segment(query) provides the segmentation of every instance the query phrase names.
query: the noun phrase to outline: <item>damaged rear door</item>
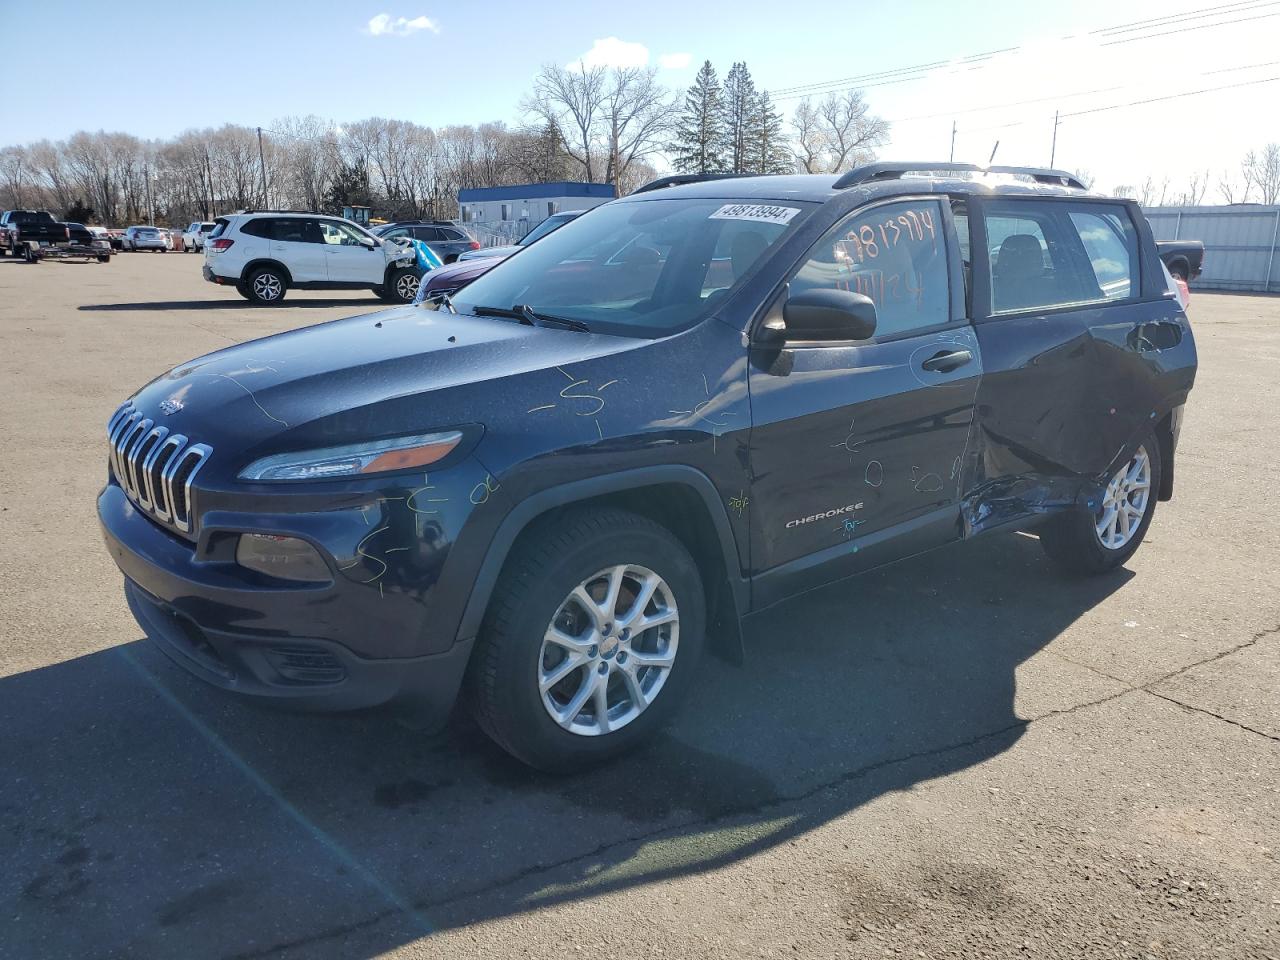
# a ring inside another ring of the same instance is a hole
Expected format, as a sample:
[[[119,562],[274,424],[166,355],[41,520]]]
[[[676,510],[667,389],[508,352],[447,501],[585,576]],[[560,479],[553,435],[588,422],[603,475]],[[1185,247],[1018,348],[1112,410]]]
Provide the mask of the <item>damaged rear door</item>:
[[[976,330],[984,361],[984,375],[977,397],[974,471],[963,506],[967,534],[1074,503],[1106,469],[1113,455],[1114,409],[1099,370],[1097,347],[1091,331],[1124,311],[1138,294],[1136,265],[1119,256],[1099,277],[1081,238],[1081,229],[1098,227],[1091,203],[1070,197],[1004,196],[969,200]]]

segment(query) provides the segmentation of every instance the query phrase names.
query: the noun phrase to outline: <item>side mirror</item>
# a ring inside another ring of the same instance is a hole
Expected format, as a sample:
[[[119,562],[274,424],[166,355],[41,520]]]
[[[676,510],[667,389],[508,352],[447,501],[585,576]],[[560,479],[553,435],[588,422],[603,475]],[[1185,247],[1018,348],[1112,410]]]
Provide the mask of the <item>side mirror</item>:
[[[799,341],[829,341],[866,340],[874,335],[877,323],[876,307],[873,301],[865,295],[838,289],[812,289],[788,298],[783,308],[787,339]]]
[[[360,243],[370,250],[374,249],[380,245],[380,241],[371,237],[360,237]]]

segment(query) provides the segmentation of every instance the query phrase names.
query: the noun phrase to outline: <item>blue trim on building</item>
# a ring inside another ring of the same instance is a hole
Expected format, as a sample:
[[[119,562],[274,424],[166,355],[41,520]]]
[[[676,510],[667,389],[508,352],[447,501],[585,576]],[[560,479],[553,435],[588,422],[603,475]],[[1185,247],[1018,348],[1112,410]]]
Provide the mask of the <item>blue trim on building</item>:
[[[580,182],[554,182],[547,183],[463,189],[458,194],[459,203],[551,198],[586,197],[612,199],[616,196],[615,189],[612,185]]]

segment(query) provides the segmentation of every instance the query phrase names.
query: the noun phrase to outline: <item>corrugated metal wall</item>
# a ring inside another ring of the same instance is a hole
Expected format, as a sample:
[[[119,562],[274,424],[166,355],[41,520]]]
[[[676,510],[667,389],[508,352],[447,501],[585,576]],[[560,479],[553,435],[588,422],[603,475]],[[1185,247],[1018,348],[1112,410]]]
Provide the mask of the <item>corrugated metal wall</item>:
[[[1272,292],[1280,292],[1280,254],[1277,250],[1277,242],[1280,237],[1280,205],[1238,205],[1234,206],[1159,207],[1144,209],[1157,240],[1202,240],[1206,248],[1203,271],[1199,279],[1192,283],[1193,288]]]

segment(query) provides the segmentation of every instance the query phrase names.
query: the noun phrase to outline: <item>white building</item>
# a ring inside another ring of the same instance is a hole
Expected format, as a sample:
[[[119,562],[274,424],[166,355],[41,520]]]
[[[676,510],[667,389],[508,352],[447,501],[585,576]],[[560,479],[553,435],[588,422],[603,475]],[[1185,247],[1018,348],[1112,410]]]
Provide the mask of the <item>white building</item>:
[[[493,224],[504,222],[523,225],[525,231],[553,213],[587,210],[615,198],[616,194],[613,185],[578,182],[553,182],[547,183],[465,189],[459,191],[458,198],[461,220],[465,223],[478,223]]]

